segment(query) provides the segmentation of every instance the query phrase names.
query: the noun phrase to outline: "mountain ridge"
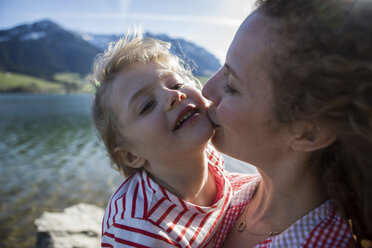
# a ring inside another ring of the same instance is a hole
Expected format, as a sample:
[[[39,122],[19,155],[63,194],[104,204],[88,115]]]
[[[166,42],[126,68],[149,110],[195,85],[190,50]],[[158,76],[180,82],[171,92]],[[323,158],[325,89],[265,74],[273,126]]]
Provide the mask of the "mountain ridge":
[[[106,48],[108,43],[123,36],[115,34],[111,35],[95,34],[80,32],[74,32],[63,28],[56,23],[48,19],[45,19],[40,21],[29,24],[24,24],[5,30],[0,30],[0,70],[26,74],[48,79],[52,79],[54,74],[62,72],[76,72],[83,76],[91,72],[91,68],[94,58]],[[195,75],[200,76],[210,76],[221,66],[217,58],[203,48],[189,41],[180,38],[175,39],[163,34],[156,35],[146,32],[145,36],[159,39],[172,43],[171,52],[181,57],[194,71]]]

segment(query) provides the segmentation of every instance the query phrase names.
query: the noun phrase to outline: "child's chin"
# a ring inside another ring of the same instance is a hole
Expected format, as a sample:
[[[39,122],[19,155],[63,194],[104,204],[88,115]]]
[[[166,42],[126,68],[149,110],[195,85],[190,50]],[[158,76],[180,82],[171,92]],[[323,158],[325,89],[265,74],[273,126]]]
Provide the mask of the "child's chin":
[[[205,132],[204,132],[198,136],[200,141],[202,142],[200,143],[207,142],[213,137],[214,133],[214,129],[211,125],[209,128],[206,128]]]

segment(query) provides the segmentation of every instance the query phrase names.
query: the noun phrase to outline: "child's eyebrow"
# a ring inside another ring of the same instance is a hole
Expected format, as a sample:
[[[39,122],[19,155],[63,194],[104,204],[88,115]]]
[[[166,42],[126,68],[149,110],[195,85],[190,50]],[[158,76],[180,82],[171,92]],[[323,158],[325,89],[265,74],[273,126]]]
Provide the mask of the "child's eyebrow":
[[[160,70],[159,76],[159,80],[165,80],[167,79],[175,76],[175,73],[172,71],[164,69],[165,70]]]
[[[130,107],[136,99],[137,98],[142,95],[146,94],[146,93],[151,91],[155,86],[156,88],[156,84],[148,84],[141,88],[137,91],[131,96],[130,95],[128,107],[129,109]]]
[[[141,88],[137,91],[131,96],[130,95],[129,101],[128,108],[130,108],[134,101],[140,96],[146,94],[152,90],[158,84],[154,83],[156,84],[148,84]],[[164,69],[165,70],[158,70],[160,71],[159,76],[157,80],[159,81],[163,80],[167,80],[169,78],[174,77],[175,73],[172,71]]]

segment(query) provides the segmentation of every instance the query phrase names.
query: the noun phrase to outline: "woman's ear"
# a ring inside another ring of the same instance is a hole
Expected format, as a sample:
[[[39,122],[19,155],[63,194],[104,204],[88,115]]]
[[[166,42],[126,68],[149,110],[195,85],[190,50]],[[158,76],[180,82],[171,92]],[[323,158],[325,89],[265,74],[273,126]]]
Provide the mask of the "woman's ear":
[[[130,151],[129,151],[123,147],[118,147],[114,149],[114,154],[117,160],[121,162],[123,164],[133,168],[140,168],[144,166],[146,162],[146,159],[143,158]]]
[[[291,145],[291,149],[297,151],[308,152],[312,152],[326,147],[330,145],[337,139],[337,135],[328,127],[319,123],[313,123],[302,121],[294,124],[293,130],[294,136]]]

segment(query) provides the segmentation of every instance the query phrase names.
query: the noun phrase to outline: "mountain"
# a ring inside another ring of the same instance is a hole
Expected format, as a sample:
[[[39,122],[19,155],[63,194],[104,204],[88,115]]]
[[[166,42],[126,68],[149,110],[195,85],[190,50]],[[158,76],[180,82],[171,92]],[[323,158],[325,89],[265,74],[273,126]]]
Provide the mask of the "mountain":
[[[143,36],[154,38],[171,43],[172,45],[171,52],[175,54],[181,58],[194,69],[194,74],[202,76],[210,76],[218,70],[221,66],[219,60],[212,54],[207,51],[203,48],[193,43],[180,38],[176,39],[163,34],[158,35],[147,32]],[[104,35],[84,33],[78,33],[82,38],[90,43],[95,46],[103,50],[107,48],[109,42],[119,39],[123,35]]]
[[[45,20],[31,24],[22,25],[6,30],[0,30],[0,70],[27,74],[44,78],[51,79],[55,73],[64,72],[76,72],[83,76],[90,73],[92,63],[97,54],[104,50],[109,42],[117,39],[122,36],[116,35],[105,35],[81,33],[77,33],[66,30],[57,24],[49,20]],[[208,76],[217,71],[220,66],[218,59],[204,49],[188,41],[181,39],[173,39],[165,35],[154,35],[146,32],[145,36],[157,38],[172,43],[172,47],[171,51],[182,58],[193,68],[195,68],[194,73],[201,76]]]
[[[76,72],[82,75],[89,73],[93,59],[101,50],[83,39],[79,36],[71,32],[65,30],[58,25],[48,20],[44,20],[30,25],[23,25],[7,30],[0,31],[0,70],[22,73],[45,78],[51,78],[55,73],[62,72]]]

